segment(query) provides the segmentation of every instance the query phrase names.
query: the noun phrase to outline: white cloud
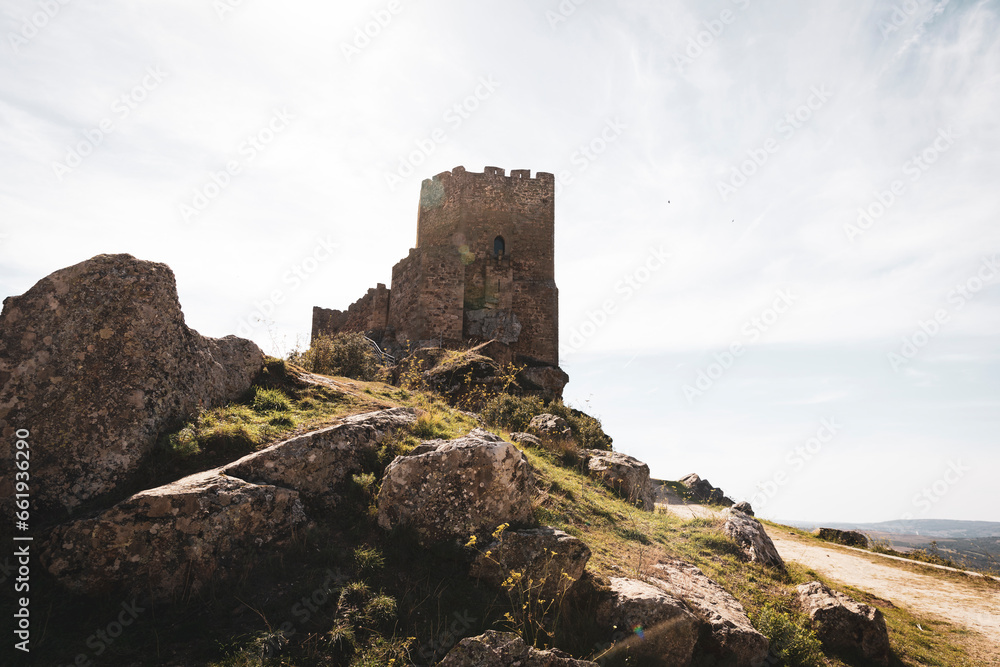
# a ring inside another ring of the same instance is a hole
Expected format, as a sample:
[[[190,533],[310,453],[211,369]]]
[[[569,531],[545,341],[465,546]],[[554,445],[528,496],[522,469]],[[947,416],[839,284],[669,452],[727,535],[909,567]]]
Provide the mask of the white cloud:
[[[486,4],[401,0],[402,9],[348,62],[343,50],[388,3],[376,1],[349,7],[299,0],[280,6],[245,1],[221,19],[209,3],[189,1],[146,7],[73,1],[14,54],[9,39],[38,8],[32,0],[16,0],[0,16],[0,124],[0,292],[17,295],[51,271],[102,252],[126,252],[173,267],[189,324],[210,335],[231,334],[274,289],[288,290],[288,300],[273,312],[275,334],[289,342],[308,332],[311,305],[344,307],[389,273],[413,242],[420,180],[460,164],[566,172],[573,177],[557,201],[557,271],[563,339],[655,248],[665,247],[672,256],[568,362],[573,400],[590,396],[624,450],[642,453],[662,475],[697,471],[737,488],[747,482],[739,464],[778,438],[785,443],[828,406],[843,407],[859,429],[848,441],[881,450],[867,463],[898,496],[918,469],[889,473],[909,437],[950,424],[949,409],[972,416],[957,446],[940,433],[920,446],[927,452],[958,446],[984,455],[999,389],[975,368],[996,368],[997,285],[990,282],[899,375],[892,372],[884,357],[947,301],[949,291],[973,275],[984,256],[1000,251],[998,169],[1000,48],[997,11],[990,3],[927,2],[884,37],[878,23],[891,17],[894,3],[858,1],[839,5],[731,1],[585,3],[553,28],[546,15],[558,2]],[[747,348],[736,367],[693,407],[680,390],[723,347],[744,339],[743,326],[766,308],[780,288],[796,294],[795,306]],[[189,225],[178,211],[282,107],[295,117]],[[107,117],[115,129],[61,182],[51,167]],[[340,252],[294,288],[283,276],[328,235]],[[447,134],[394,191],[385,180],[438,127]],[[600,156],[583,164],[573,155],[613,118],[626,127]],[[456,127],[445,114],[473,92],[483,76],[500,86]],[[169,74],[122,118],[111,105],[141,83],[149,67]],[[853,243],[844,232],[896,182],[906,186]],[[724,202],[718,188],[770,141],[777,147]],[[912,163],[949,127],[958,134],[953,144],[916,172]],[[984,484],[969,505],[945,505],[956,516],[970,516],[998,499]],[[851,458],[831,452],[828,477],[849,475]],[[787,498],[789,509],[824,481],[819,473]],[[669,406],[668,438],[657,441],[664,405]],[[820,104],[808,105],[817,87],[831,92]],[[266,327],[256,328],[254,339],[271,348]],[[844,514],[862,509],[847,500]]]

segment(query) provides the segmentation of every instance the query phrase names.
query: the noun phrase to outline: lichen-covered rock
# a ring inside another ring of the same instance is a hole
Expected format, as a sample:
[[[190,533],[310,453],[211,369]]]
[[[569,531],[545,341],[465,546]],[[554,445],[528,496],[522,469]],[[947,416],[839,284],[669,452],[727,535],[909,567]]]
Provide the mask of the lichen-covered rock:
[[[123,255],[101,255],[46,276],[23,295],[6,298],[0,317],[0,461],[10,466],[12,434],[19,429],[30,430],[32,491],[36,515],[64,516],[83,501],[111,491],[128,479],[154,445],[160,430],[203,409],[240,398],[263,367],[263,354],[253,342],[231,336],[220,339],[206,338],[186,326],[179,303],[173,274],[168,266]],[[0,479],[0,498],[11,499],[10,475]]]
[[[490,630],[481,635],[467,638],[460,641],[439,664],[439,667],[597,667],[597,663],[584,660],[577,660],[558,650],[539,650],[527,645],[521,637],[513,633],[506,633]]]
[[[695,565],[679,560],[667,559],[656,566],[657,574],[651,582],[684,601],[708,629],[701,631],[696,651],[698,655],[720,667],[758,667],[768,656],[769,641],[753,627],[741,604],[722,587],[704,575]]]
[[[586,450],[589,476],[599,481],[622,498],[648,511],[655,511],[655,494],[648,465],[632,457],[619,452],[613,452],[598,450]]]
[[[371,453],[388,433],[405,426],[415,420],[415,410],[408,408],[395,408],[347,417],[340,424],[302,434],[246,456],[222,468],[222,472],[254,483],[281,486],[297,490],[306,500],[314,500],[328,506],[335,506],[340,500],[344,482],[350,479],[351,475],[362,471],[365,456]]]
[[[767,566],[784,569],[784,562],[773,543],[758,520],[742,512],[729,509],[724,511],[726,521],[723,530],[724,534],[735,540],[748,561],[761,563]]]
[[[597,621],[625,639],[617,643],[612,650],[616,656],[626,656],[636,664],[669,667],[686,666],[690,664],[697,639],[700,622],[681,600],[661,588],[645,582],[628,578],[611,578],[610,591],[597,607],[596,616]]]
[[[377,500],[379,525],[386,529],[407,526],[415,530],[421,542],[427,543],[456,538],[467,538],[472,534],[493,531],[500,523],[524,524],[532,522],[532,498],[535,492],[534,478],[525,455],[513,445],[482,429],[476,429],[466,436],[449,441],[435,440],[424,442],[407,455],[396,457],[386,470]]]
[[[481,548],[470,569],[470,575],[483,580],[492,585],[499,586],[513,572],[520,572],[523,582],[532,581],[532,593],[537,597],[551,599],[565,594],[583,574],[591,554],[589,547],[579,539],[552,527],[502,531],[498,539]]]
[[[713,486],[708,480],[700,478],[698,474],[692,473],[680,479],[679,482],[685,486],[694,500],[700,502],[716,504],[720,504],[728,507],[734,504],[732,500],[726,497],[722,489]]]
[[[532,434],[524,432],[510,432],[510,439],[514,442],[526,446],[530,446],[538,448],[542,448],[542,442],[538,437]]]
[[[858,531],[845,530],[841,530],[830,528],[818,528],[818,537],[821,539],[859,548],[867,548],[869,544],[869,539],[865,534]]]
[[[279,487],[255,484],[211,470],[133,495],[96,517],[78,520],[56,527],[41,549],[42,564],[67,588],[77,593],[94,594],[123,590],[138,595],[150,594],[156,600],[168,600],[200,589],[211,580],[239,571],[238,563],[256,553],[265,544],[277,545],[288,541],[295,527],[307,521],[297,492]]]
[[[560,439],[565,440],[572,439],[572,431],[568,422],[562,417],[548,413],[543,413],[532,418],[528,426],[528,432],[542,439]]]
[[[829,648],[859,652],[868,660],[867,664],[888,665],[891,651],[884,617],[878,609],[855,601],[846,595],[832,590],[816,581],[797,586],[799,603],[815,624],[818,636],[824,645]]]

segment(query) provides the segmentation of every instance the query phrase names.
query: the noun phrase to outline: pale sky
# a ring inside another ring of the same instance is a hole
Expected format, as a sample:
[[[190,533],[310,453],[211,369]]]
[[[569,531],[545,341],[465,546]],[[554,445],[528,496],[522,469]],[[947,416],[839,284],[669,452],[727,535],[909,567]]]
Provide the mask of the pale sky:
[[[342,309],[378,282],[390,283],[392,267],[414,243],[420,180],[459,165],[480,173],[487,166],[557,173],[556,262],[567,401],[600,416],[618,449],[648,462],[655,477],[674,479],[694,471],[771,518],[816,521],[880,521],[904,517],[1000,520],[998,429],[1000,422],[1000,186],[1000,22],[998,2],[806,2],[549,0],[492,2],[401,0],[355,3],[210,0],[149,3],[7,0],[0,11],[0,295],[21,294],[46,274],[98,254],[123,252],[172,266],[188,324],[207,336],[241,333],[279,355],[308,338],[312,305]]]

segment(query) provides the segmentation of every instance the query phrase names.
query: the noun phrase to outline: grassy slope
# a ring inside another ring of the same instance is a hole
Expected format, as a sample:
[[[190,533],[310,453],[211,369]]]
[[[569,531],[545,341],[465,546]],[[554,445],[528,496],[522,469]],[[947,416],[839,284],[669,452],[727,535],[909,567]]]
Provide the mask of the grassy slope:
[[[99,599],[68,596],[41,573],[35,611],[41,632],[34,657],[41,664],[72,664],[75,655],[84,654],[95,664],[210,664],[224,667],[270,665],[384,665],[438,659],[461,637],[508,626],[503,616],[512,610],[508,595],[464,577],[468,553],[457,547],[422,550],[404,533],[387,534],[375,526],[372,511],[381,466],[422,438],[453,437],[467,432],[476,423],[428,395],[382,384],[332,378],[328,387],[292,387],[279,377],[269,384],[283,388],[289,399],[287,410],[255,411],[251,405],[230,407],[187,427],[195,433],[189,438],[164,439],[158,460],[161,479],[209,466],[240,449],[258,449],[288,434],[328,423],[346,414],[399,405],[416,406],[425,412],[412,430],[387,443],[369,474],[356,477],[348,507],[335,514],[312,513],[316,524],[298,536],[291,548],[279,553],[265,552],[243,564],[230,580],[194,598],[143,609],[137,620],[109,643],[94,635],[115,620],[127,599],[112,595]],[[543,492],[537,500],[536,519],[582,538],[594,552],[588,569],[598,576],[643,576],[663,556],[676,556],[693,562],[740,600],[756,624],[770,634],[788,630],[794,641],[808,639],[807,633],[794,628],[793,586],[820,577],[791,565],[786,575],[740,561],[734,544],[720,533],[718,523],[702,519],[685,522],[666,514],[642,512],[618,499],[554,455],[530,449],[525,452],[536,470]],[[882,607],[889,623],[892,642],[902,665],[971,665],[961,649],[961,631],[870,600]],[[577,618],[567,615],[558,634],[560,645],[583,657],[603,652],[583,611]],[[860,664],[829,656],[811,664]],[[236,436],[231,442],[219,434],[228,430]],[[257,433],[257,438],[242,438],[242,431]],[[916,623],[933,632],[916,633]],[[863,592],[848,591],[863,600]]]

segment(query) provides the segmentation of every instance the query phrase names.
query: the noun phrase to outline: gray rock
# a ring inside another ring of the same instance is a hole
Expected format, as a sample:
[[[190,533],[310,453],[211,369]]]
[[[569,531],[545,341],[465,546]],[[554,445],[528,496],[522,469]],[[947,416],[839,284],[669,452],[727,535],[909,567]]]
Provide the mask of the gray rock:
[[[736,541],[746,558],[752,562],[759,562],[767,566],[784,569],[784,562],[762,525],[758,520],[742,512],[729,509],[724,511],[726,521],[723,530],[724,534]]]
[[[377,500],[379,525],[386,530],[405,525],[415,530],[424,544],[454,538],[466,539],[472,534],[491,532],[501,523],[524,524],[533,521],[532,498],[536,492],[534,478],[526,457],[513,445],[482,429],[475,429],[469,435],[449,441],[435,440],[422,443],[406,456],[397,457],[387,468]]]
[[[708,480],[700,478],[699,475],[692,473],[680,479],[679,482],[687,488],[691,496],[695,501],[704,503],[719,504],[726,506],[733,506],[733,501],[724,495],[722,489],[713,486]]]
[[[647,511],[655,511],[655,494],[648,465],[632,457],[619,452],[612,452],[600,450],[586,450],[588,471],[589,476],[599,481],[622,498]]]
[[[887,630],[883,615],[878,609],[855,601],[844,594],[832,590],[816,581],[797,586],[799,602],[816,626],[818,636],[826,648],[859,652],[868,660],[867,664],[888,665],[891,653]]]
[[[563,389],[569,380],[569,375],[558,366],[527,366],[518,373],[517,378],[518,383],[524,388],[531,391],[538,391],[547,398],[561,398]]]
[[[754,512],[750,503],[746,501],[742,501],[735,504],[732,508],[733,510],[742,512],[750,516],[754,516]]]
[[[514,442],[518,444],[540,448],[542,447],[542,442],[538,437],[529,433],[521,432],[510,433],[510,439]]]
[[[465,638],[439,663],[439,667],[597,667],[597,663],[584,660],[577,660],[558,650],[539,650],[527,645],[521,637],[513,633],[507,633],[490,630],[476,637]]]
[[[254,558],[262,545],[280,545],[290,540],[294,528],[307,520],[296,491],[268,485],[256,485],[212,470],[134,495],[94,518],[78,520],[56,527],[41,548],[41,563],[67,588],[77,593],[96,594],[123,590],[135,595],[150,595],[157,600],[169,600],[201,590],[208,582],[240,571],[247,560]]]
[[[498,539],[481,548],[470,569],[470,575],[483,580],[494,586],[500,586],[513,571],[521,572],[524,581],[534,581],[532,593],[535,597],[550,599],[564,595],[583,574],[592,552],[584,542],[562,531],[549,527],[540,528],[503,531]]]
[[[722,587],[704,575],[696,566],[683,561],[671,559],[662,562],[656,566],[657,574],[651,582],[678,598],[682,599],[709,631],[701,631],[696,651],[698,655],[711,660],[712,665],[735,667],[758,667],[768,656],[769,641],[753,627],[741,604]]]
[[[572,432],[568,422],[562,417],[548,413],[543,413],[532,418],[528,427],[528,432],[544,440],[560,439],[565,440],[572,439]]]
[[[31,434],[33,519],[65,517],[83,501],[111,492],[129,480],[165,428],[198,412],[240,398],[263,367],[263,354],[253,342],[231,336],[220,339],[206,338],[186,326],[178,300],[174,276],[168,266],[123,255],[101,255],[46,276],[23,295],[5,299],[0,321],[0,461],[12,468],[14,431],[27,428]],[[0,478],[0,499],[12,499],[11,475]]]
[[[291,488],[302,494],[303,498],[334,506],[339,502],[344,484],[354,474],[362,471],[365,456],[373,452],[386,435],[416,420],[415,410],[408,408],[395,408],[347,417],[339,424],[300,435],[244,457],[222,468],[222,472],[257,484],[270,484]]]
[[[612,650],[616,656],[621,656],[637,664],[653,666],[685,666],[690,664],[697,639],[700,622],[681,600],[661,588],[645,582],[628,578],[611,578],[610,591],[598,605],[595,613],[597,622],[628,638],[617,643]]]

